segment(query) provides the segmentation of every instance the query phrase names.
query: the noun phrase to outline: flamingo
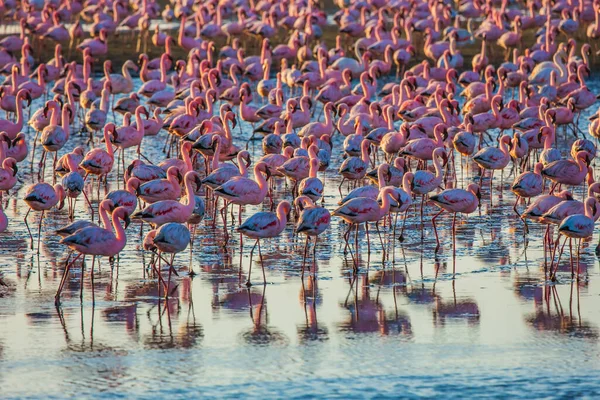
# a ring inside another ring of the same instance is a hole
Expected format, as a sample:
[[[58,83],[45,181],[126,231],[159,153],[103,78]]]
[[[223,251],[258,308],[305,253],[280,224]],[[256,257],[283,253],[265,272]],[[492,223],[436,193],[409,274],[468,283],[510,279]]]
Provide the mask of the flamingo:
[[[29,207],[24,219],[31,241],[31,250],[34,249],[33,235],[32,234],[27,219],[29,214],[32,210],[41,212],[38,228],[38,241],[37,252],[39,255],[41,233],[42,225],[46,210],[47,211],[58,205],[58,209],[60,210],[64,207],[65,192],[61,184],[57,184],[52,186],[44,182],[40,182],[29,186],[25,191],[24,196],[24,201]]]
[[[283,231],[287,223],[287,216],[291,209],[290,202],[283,201],[278,204],[276,213],[268,212],[260,212],[256,213],[242,223],[237,229],[242,234],[252,239],[257,239],[250,253],[250,263],[246,285],[251,287],[251,273],[253,252],[257,244],[263,276],[263,284],[266,284],[266,278],[260,245],[260,239],[270,238],[279,236]],[[240,278],[241,276],[241,264],[240,266]]]
[[[368,251],[370,254],[370,240],[368,232],[368,222],[375,222],[377,231],[381,242],[383,251],[385,252],[379,229],[379,221],[389,212],[391,200],[398,202],[399,199],[394,187],[386,186],[381,189],[382,204],[380,206],[377,200],[363,197],[353,198],[343,204],[332,213],[333,216],[340,217],[350,225],[344,236],[347,248],[349,246],[348,241],[352,227],[356,225],[356,235],[358,235],[358,229],[360,224],[365,223],[365,228],[367,232],[367,237]],[[357,268],[356,260],[355,262],[355,268]],[[358,240],[356,236],[356,243]],[[356,250],[358,253],[358,246]]]
[[[91,280],[93,283],[93,270],[96,257],[100,256],[113,257],[121,252],[125,247],[127,240],[124,229],[120,221],[124,221],[125,229],[129,223],[129,219],[124,208],[120,207],[113,212],[112,219],[113,229],[96,226],[89,226],[75,232],[75,233],[60,240],[60,243],[65,245],[79,253],[67,266],[55,297],[55,303],[60,303],[60,297],[68,276],[70,269],[81,255],[93,255],[93,260],[91,270]]]
[[[185,204],[175,200],[164,200],[153,203],[144,209],[133,214],[132,218],[141,220],[150,223],[152,226],[157,227],[169,222],[185,223],[191,216],[195,208],[195,198],[192,187],[193,183],[199,188],[201,185],[201,180],[199,174],[194,171],[190,171],[185,174],[184,181],[187,203]]]
[[[565,243],[568,238],[571,243],[573,239],[578,239],[577,248],[577,279],[579,280],[580,271],[579,256],[581,245],[581,240],[592,236],[593,234],[595,222],[597,221],[600,216],[600,209],[598,201],[595,197],[588,197],[585,202],[585,209],[584,214],[579,213],[579,214],[570,215],[561,222],[558,229],[559,233],[565,236]],[[556,274],[564,246],[562,246],[556,265],[551,275],[552,280],[556,280]],[[572,277],[574,274],[574,267],[572,263],[571,264]]]
[[[168,299],[172,271],[174,271],[173,265],[175,254],[184,251],[191,242],[191,237],[189,229],[184,225],[180,223],[171,222],[163,225],[156,229],[149,232],[144,240],[144,248],[153,251],[157,250],[161,253],[171,253],[171,258],[168,263],[169,269],[168,279],[166,283],[153,263],[153,267],[159,276],[159,281],[162,281],[164,285],[164,297]]]
[[[475,184],[469,184],[466,189],[447,189],[435,195],[430,196],[429,200],[439,207],[440,211],[432,218],[432,224],[434,228],[434,232],[436,237],[436,253],[440,247],[440,243],[435,220],[445,211],[453,213],[452,233],[453,239],[453,253],[455,258],[456,252],[456,217],[457,213],[469,214],[473,212],[478,208],[481,197],[480,187]]]
[[[319,235],[329,228],[331,219],[331,213],[325,208],[316,206],[310,197],[301,195],[294,200],[294,204],[301,212],[297,222],[295,232],[298,234],[304,234],[306,237],[306,241],[303,260],[302,279],[304,275],[307,254],[310,238],[314,237],[315,243],[313,249],[313,265],[315,264],[317,240]]]

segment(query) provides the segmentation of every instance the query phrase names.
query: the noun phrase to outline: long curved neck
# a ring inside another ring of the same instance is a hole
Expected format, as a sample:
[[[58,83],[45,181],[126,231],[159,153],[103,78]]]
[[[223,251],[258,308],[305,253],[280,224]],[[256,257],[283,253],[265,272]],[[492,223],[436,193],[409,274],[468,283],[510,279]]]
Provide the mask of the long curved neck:
[[[99,214],[102,225],[106,230],[110,229],[111,222],[107,211],[105,207],[99,207]]]
[[[213,156],[212,165],[213,170],[217,169],[219,167],[219,163],[221,147],[221,142],[220,139],[217,143],[215,151]]]
[[[125,243],[126,241],[126,236],[123,228],[119,220],[120,219],[118,213],[114,212],[112,217],[112,221],[113,227],[117,241],[121,244]]]
[[[551,149],[555,140],[555,129],[553,125],[551,125],[550,128],[550,133],[547,135],[546,135],[544,143],[544,150]]]
[[[188,151],[183,148],[181,150],[183,160],[186,165],[187,171],[192,171],[193,169],[193,167],[191,159]]]
[[[377,172],[378,180],[378,186],[380,189],[386,186],[386,180],[385,182],[383,167],[382,169],[381,165]]]
[[[287,223],[287,216],[283,209],[283,207],[278,207],[277,210],[277,214],[278,224],[281,230],[282,229],[283,229]]]
[[[510,154],[509,153],[509,149],[507,143],[503,140],[501,139],[499,146],[500,150],[506,155]]]
[[[56,126],[57,124],[58,126],[59,117],[59,113],[60,111],[57,105],[50,103],[53,104],[52,111],[52,113],[50,121],[50,125]]]
[[[561,78],[564,77],[566,77],[568,74],[567,68],[566,67],[562,60],[562,58],[559,53],[556,53],[554,57],[554,61],[560,70],[560,74]]]
[[[434,158],[433,162],[436,173],[436,179],[440,180],[443,178],[443,174],[442,167],[440,160],[438,157],[434,157]]]
[[[16,109],[17,119],[16,124],[19,128],[19,131],[22,127],[23,123],[23,117],[22,100],[22,96],[17,95],[16,98]]]
[[[193,192],[192,184],[190,178],[189,180],[188,175],[186,175],[185,184],[187,201],[187,205],[185,205],[186,208],[190,213],[194,211],[195,205],[195,195]]]
[[[125,63],[122,67],[122,74],[129,82],[132,79],[129,71],[129,67],[127,63]]]
[[[408,195],[412,196],[412,190],[410,180],[410,176],[412,176],[408,173],[407,173],[403,176],[402,183],[402,188]]]
[[[237,157],[238,165],[240,176],[244,176],[243,177],[247,176],[247,168],[246,164],[243,159],[241,152],[239,152]]]
[[[142,134],[143,136],[144,132],[144,125],[141,114],[141,111],[136,110],[136,111],[135,115],[137,132]]]
[[[108,112],[109,92],[108,89],[103,89],[102,93],[101,104],[100,109],[106,113],[107,112]]]
[[[161,78],[161,82],[166,84],[167,80],[166,63],[166,59],[162,58],[161,59],[160,66]]]
[[[105,144],[107,151],[110,157],[114,159],[114,151],[109,137],[108,136],[108,132],[106,129],[104,133]]]
[[[65,106],[62,111],[62,127],[64,132],[67,139],[68,141],[69,135],[69,127],[70,123],[69,118],[69,109]]]
[[[264,175],[255,167],[255,178],[259,186],[260,190],[260,197],[263,198],[265,197],[268,189],[267,181]]]
[[[390,206],[390,196],[389,192],[385,191],[383,196],[382,203],[382,204],[379,209],[379,212],[380,218],[384,216],[389,212]]]
[[[361,151],[361,158],[364,163],[368,164],[369,161],[368,146],[363,145]]]

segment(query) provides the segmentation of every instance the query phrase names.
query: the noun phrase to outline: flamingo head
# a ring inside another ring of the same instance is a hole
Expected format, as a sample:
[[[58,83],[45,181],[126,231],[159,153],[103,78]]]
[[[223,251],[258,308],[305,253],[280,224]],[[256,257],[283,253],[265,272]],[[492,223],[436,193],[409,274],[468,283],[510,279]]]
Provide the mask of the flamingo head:
[[[58,208],[61,211],[64,206],[64,201],[66,197],[66,193],[62,185],[57,183],[54,187],[55,192],[59,199],[59,203]]]

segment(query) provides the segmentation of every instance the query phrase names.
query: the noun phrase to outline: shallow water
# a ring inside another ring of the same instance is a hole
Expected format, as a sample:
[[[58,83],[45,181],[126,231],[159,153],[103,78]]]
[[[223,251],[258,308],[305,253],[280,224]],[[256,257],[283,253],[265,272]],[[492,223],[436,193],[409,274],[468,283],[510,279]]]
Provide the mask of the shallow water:
[[[582,252],[582,281],[572,281],[568,254],[562,259],[558,283],[545,282],[541,226],[533,224],[524,242],[522,225],[511,210],[515,199],[508,189],[514,177],[505,172],[503,196],[498,195],[502,177],[496,173],[493,206],[489,200],[489,186],[485,183],[482,211],[458,220],[456,259],[452,257],[451,219],[447,214],[439,219],[443,251],[435,255],[435,238],[429,221],[436,207],[426,207],[425,238],[421,241],[418,214],[410,212],[404,242],[393,238],[388,224],[383,230],[386,252],[382,248],[372,226],[370,256],[364,230],[360,234],[360,275],[353,280],[351,256],[345,256],[342,235],[346,227],[334,218],[330,229],[319,239],[315,277],[300,278],[304,240],[293,235],[292,221],[279,239],[269,240],[261,245],[268,285],[262,286],[258,256],[254,260],[251,289],[239,285],[239,237],[234,233],[226,254],[221,250],[222,228],[212,229],[211,212],[201,224],[194,245],[192,264],[198,275],[192,279],[187,274],[189,252],[178,254],[175,264],[180,273],[168,302],[158,296],[157,280],[148,275],[149,254],[142,252],[139,223],[129,226],[127,247],[113,264],[104,259],[95,274],[95,292],[86,273],[81,303],[79,267],[71,273],[60,308],[55,308],[53,298],[64,269],[67,252],[52,231],[68,223],[66,210],[50,212],[44,223],[41,253],[29,250],[29,239],[23,220],[27,207],[22,201],[22,188],[34,178],[27,161],[20,164],[21,189],[4,199],[10,222],[8,231],[0,235],[0,328],[0,385],[3,397],[162,397],[167,395],[217,397],[376,397],[532,397],[600,396],[600,350],[599,267],[592,242],[586,242]],[[339,200],[337,170],[342,158],[336,151],[325,175],[327,190],[325,205],[332,211]],[[143,153],[155,163],[166,157],[161,151],[166,133],[144,139]],[[86,135],[75,134],[60,154],[86,142]],[[236,143],[243,145],[250,134],[250,125],[243,123],[243,136],[235,129]],[[243,271],[246,278],[251,242],[244,241]],[[77,219],[90,217],[83,200],[77,201]],[[260,157],[260,141],[249,142],[254,161]],[[278,182],[275,201],[284,198],[285,184]],[[35,237],[38,215],[29,218]],[[250,207],[243,212],[245,218],[260,208]],[[562,136],[559,141],[566,156],[568,149]],[[334,140],[338,147],[342,139],[338,134]],[[52,180],[49,167],[46,180]],[[107,189],[116,186],[114,178]]]

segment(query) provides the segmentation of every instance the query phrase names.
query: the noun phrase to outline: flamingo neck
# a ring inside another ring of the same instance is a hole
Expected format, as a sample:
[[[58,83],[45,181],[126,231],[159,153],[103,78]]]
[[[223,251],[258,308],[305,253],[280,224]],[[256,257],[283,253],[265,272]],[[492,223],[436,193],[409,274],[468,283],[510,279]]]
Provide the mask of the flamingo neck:
[[[195,206],[195,195],[192,188],[191,180],[187,174],[184,180],[185,181],[185,185],[187,201],[186,209],[191,213],[194,210]]]
[[[99,207],[99,213],[100,219],[105,230],[111,229],[110,228],[111,222],[107,211],[105,207]]]
[[[69,137],[69,127],[70,123],[69,118],[69,109],[66,108],[68,107],[63,107],[62,114],[62,128],[64,132],[67,141]]]
[[[277,214],[278,224],[280,229],[283,229],[287,223],[287,216],[282,206],[280,204],[277,209]]]
[[[379,189],[380,189],[386,186],[386,182],[384,177],[383,166],[384,165],[380,166],[377,172],[378,181],[378,185]]]
[[[383,192],[382,200],[382,204],[380,208],[379,209],[379,216],[380,218],[384,216],[389,212],[390,206],[390,195],[389,191],[385,190]]]
[[[141,134],[142,136],[144,133],[144,123],[142,119],[141,112],[141,111],[136,110],[136,111],[135,115],[137,132]]]
[[[101,104],[100,108],[103,112],[107,113],[108,111],[108,106],[109,98],[108,100],[109,94],[108,89],[103,89],[102,91]]]
[[[243,177],[247,176],[247,166],[242,157],[241,152],[239,152],[237,157],[238,165],[240,176],[244,176]]]
[[[104,135],[106,150],[110,157],[114,159],[114,152],[110,139],[108,135],[108,130],[105,129]]]
[[[254,174],[255,172],[255,178],[259,186],[260,191],[259,195],[262,200],[266,195],[268,188],[267,181],[264,175],[260,172],[258,168],[255,167]]]
[[[17,95],[16,98],[16,109],[17,119],[16,124],[18,128],[19,132],[21,130],[23,123],[23,117],[22,100],[22,96]]]
[[[51,103],[52,105],[52,112],[50,120],[50,125],[56,126],[58,125],[59,117],[59,113],[60,111],[55,103]]]
[[[509,153],[509,151],[507,143],[505,141],[501,139],[499,146],[500,150],[506,155],[510,154]]]
[[[124,244],[126,241],[126,236],[123,228],[120,222],[120,218],[119,213],[115,212],[112,217],[112,221],[113,227],[115,234],[115,236],[119,244]]]
[[[219,163],[221,148],[221,140],[218,140],[217,143],[216,148],[214,152],[212,163],[212,166],[213,170],[219,168]]]
[[[368,150],[369,146],[367,145],[362,145],[361,152],[361,157],[362,161],[366,164],[368,164],[369,160]]]

